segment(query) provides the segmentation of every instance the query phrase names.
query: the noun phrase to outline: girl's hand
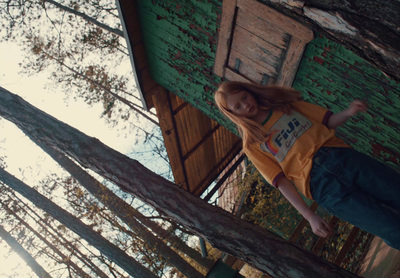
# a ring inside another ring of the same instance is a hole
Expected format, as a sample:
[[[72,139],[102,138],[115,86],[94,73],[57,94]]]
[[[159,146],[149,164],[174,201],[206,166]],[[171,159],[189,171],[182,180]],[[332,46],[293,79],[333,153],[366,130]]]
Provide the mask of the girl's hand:
[[[348,111],[347,109],[348,114],[350,117],[355,115],[360,112],[366,112],[367,110],[367,104],[365,102],[358,100],[354,100],[349,106]]]
[[[364,102],[359,100],[355,100],[350,104],[348,109],[338,113],[331,115],[328,121],[327,126],[329,128],[334,129],[340,126],[345,123],[348,119],[360,112],[364,112],[367,111],[367,104]]]
[[[333,234],[333,229],[331,225],[318,215],[314,214],[309,220],[313,233],[321,237],[325,237],[329,236]]]

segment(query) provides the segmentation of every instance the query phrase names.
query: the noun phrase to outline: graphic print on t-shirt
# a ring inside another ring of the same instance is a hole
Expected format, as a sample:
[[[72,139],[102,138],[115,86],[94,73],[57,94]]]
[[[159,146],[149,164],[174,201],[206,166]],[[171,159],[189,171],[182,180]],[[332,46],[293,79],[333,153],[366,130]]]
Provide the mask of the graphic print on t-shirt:
[[[312,126],[312,122],[299,113],[294,111],[290,115],[284,114],[273,126],[270,130],[268,134],[267,140],[263,143],[260,146],[263,151],[267,151],[274,155],[278,162],[282,161],[300,136]]]

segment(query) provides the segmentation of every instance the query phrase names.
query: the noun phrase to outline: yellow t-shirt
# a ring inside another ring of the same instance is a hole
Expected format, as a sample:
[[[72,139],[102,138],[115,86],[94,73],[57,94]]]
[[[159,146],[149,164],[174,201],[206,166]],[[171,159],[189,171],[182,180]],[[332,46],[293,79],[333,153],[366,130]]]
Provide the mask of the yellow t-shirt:
[[[318,150],[322,147],[349,147],[344,141],[335,136],[335,131],[326,126],[327,121],[332,112],[322,107],[302,101],[293,103],[294,110],[288,114],[278,111],[271,111],[270,116],[264,126],[268,132],[268,136],[265,142],[251,145],[245,153],[263,176],[269,183],[275,186],[279,179],[284,175],[290,180],[293,181],[298,190],[308,198],[312,199],[309,187],[309,183],[310,179],[309,174],[311,170],[313,157]]]

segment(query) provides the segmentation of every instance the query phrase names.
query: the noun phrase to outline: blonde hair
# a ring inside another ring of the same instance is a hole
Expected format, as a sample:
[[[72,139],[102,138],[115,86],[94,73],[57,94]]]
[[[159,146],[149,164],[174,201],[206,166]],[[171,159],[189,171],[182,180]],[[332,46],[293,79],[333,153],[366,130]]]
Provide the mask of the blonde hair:
[[[228,81],[221,84],[215,93],[214,96],[216,104],[220,111],[234,123],[236,124],[242,137],[243,143],[243,147],[245,150],[253,143],[265,141],[267,132],[263,126],[255,121],[248,118],[235,115],[232,111],[227,108],[227,98],[242,91],[245,91],[249,93],[254,97],[258,104],[260,109],[273,109],[288,113],[292,108],[291,103],[301,99],[300,93],[289,87],[271,86],[266,86],[255,84],[232,81]]]

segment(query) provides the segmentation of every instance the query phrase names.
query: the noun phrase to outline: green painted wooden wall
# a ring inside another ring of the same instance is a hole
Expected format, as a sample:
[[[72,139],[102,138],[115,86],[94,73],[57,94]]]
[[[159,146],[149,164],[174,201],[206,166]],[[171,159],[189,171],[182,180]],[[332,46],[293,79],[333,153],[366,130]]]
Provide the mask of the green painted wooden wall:
[[[335,112],[345,109],[353,99],[365,100],[369,106],[369,111],[359,115],[349,121],[338,130],[338,135],[343,138],[358,150],[367,153],[400,171],[400,83],[386,77],[381,71],[342,46],[331,41],[317,34],[315,39],[308,45],[305,52],[293,86],[301,92],[305,100],[324,106]]]
[[[400,84],[388,78],[376,68],[343,47],[317,34],[315,38],[307,47],[293,86],[302,92],[305,100],[330,108],[335,112],[345,108],[355,98],[365,99],[370,107],[369,113],[355,118],[337,133],[356,148],[381,160],[400,171]],[[155,81],[233,131],[234,126],[221,116],[213,104],[213,91],[222,80],[214,74],[213,70],[221,11],[222,0],[139,0],[138,5],[146,52],[152,76]]]

